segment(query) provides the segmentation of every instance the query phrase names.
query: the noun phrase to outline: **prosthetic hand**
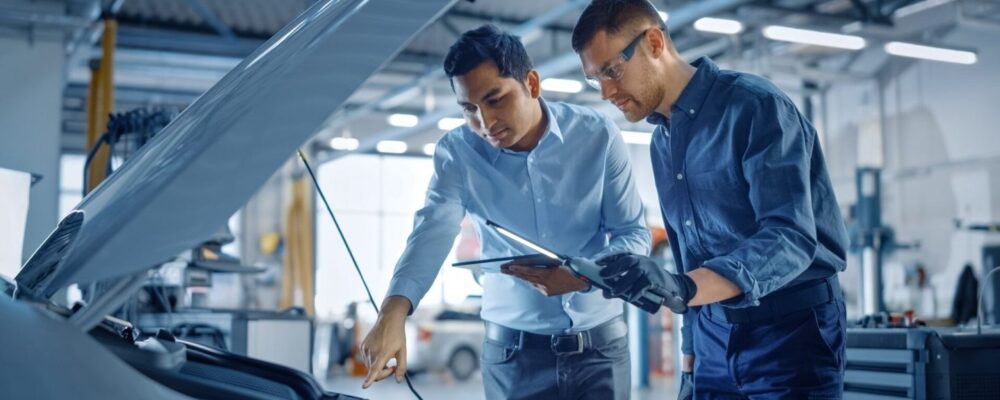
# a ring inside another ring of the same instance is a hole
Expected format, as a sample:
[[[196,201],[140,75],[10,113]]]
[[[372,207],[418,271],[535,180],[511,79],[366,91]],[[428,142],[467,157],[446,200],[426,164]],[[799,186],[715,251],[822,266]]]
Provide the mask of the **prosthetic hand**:
[[[674,274],[665,270],[648,257],[625,253],[612,255],[598,260],[596,264],[604,266],[600,271],[600,275],[607,287],[603,291],[605,298],[620,298],[650,313],[656,313],[659,309],[660,304],[652,304],[647,301],[641,301],[651,293],[662,298],[661,305],[669,308],[675,313],[682,314],[688,310],[687,304],[695,295],[697,288],[693,280],[685,274]]]

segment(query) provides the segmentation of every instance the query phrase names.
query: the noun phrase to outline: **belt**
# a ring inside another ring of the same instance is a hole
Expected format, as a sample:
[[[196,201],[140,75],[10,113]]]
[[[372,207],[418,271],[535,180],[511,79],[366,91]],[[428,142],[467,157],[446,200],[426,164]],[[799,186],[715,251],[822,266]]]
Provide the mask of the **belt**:
[[[836,274],[826,278],[818,279],[779,290],[761,298],[758,306],[742,308],[732,308],[721,306],[717,302],[706,307],[711,318],[734,324],[772,322],[784,316],[795,312],[805,310],[843,297]]]
[[[627,334],[627,327],[622,317],[618,316],[591,329],[574,333],[558,335],[546,335],[517,330],[487,321],[485,321],[486,333],[486,339],[505,344],[512,344],[525,349],[551,349],[556,355],[578,354],[594,347],[600,347],[612,340],[620,338]]]

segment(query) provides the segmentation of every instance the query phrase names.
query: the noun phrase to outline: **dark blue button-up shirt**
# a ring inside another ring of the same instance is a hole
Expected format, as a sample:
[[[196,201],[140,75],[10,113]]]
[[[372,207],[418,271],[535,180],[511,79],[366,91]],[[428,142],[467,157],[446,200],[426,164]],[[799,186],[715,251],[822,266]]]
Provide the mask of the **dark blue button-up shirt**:
[[[707,57],[691,64],[698,69],[671,109],[670,118],[656,112],[647,119],[656,127],[651,148],[653,168],[663,216],[678,269],[684,271],[706,267],[726,278],[742,290],[742,295],[720,303],[730,307],[749,307],[758,305],[761,298],[781,288],[804,281],[829,276],[845,269],[848,237],[835,197],[815,130],[787,96],[767,80],[751,74],[721,70]],[[690,353],[689,332],[685,332],[685,353]]]

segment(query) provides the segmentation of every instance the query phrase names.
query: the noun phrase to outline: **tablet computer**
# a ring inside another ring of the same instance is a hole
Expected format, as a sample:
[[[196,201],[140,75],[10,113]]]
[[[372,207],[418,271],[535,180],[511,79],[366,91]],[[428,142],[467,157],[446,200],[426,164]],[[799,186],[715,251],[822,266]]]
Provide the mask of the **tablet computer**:
[[[488,220],[487,225],[493,228],[503,235],[509,238],[519,242],[532,249],[539,252],[543,256],[552,259],[558,259],[561,265],[566,265],[576,276],[592,285],[605,290],[611,289],[600,275],[600,271],[603,267],[585,258],[560,255],[537,244],[500,225]],[[640,308],[647,309],[646,305],[651,304],[655,305],[657,309],[663,303],[665,296],[661,293],[651,290],[645,290],[641,292],[640,299],[630,300],[631,303],[639,305]]]
[[[561,265],[562,261],[540,254],[529,254],[524,255],[465,261],[457,262],[452,264],[453,267],[468,267],[484,263],[501,262],[508,264],[531,265],[548,267]]]

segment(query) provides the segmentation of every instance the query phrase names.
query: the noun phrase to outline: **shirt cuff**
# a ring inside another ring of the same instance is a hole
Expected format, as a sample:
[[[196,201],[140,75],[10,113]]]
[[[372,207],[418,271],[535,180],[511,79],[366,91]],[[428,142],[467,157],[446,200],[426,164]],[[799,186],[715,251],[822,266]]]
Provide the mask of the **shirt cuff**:
[[[610,247],[605,249],[591,257],[587,257],[594,262],[601,259],[615,254],[626,253],[630,253],[630,250],[618,248]]]
[[[681,352],[685,355],[694,355],[693,344],[693,327],[698,311],[694,308],[690,308],[682,317],[681,336]]]
[[[616,248],[610,247],[596,254],[592,257],[587,257],[590,261],[595,263],[599,260],[613,254],[622,253],[627,253],[627,250]],[[588,282],[588,288],[578,291],[580,293],[590,293],[598,289],[593,285]]]
[[[420,300],[424,293],[414,283],[407,284],[407,281],[404,281],[393,279],[386,293],[385,298],[393,296],[400,296],[405,298],[410,301],[411,307],[407,315],[412,315],[415,310],[418,306]]]
[[[760,305],[761,290],[756,279],[746,267],[742,261],[729,256],[721,256],[708,261],[704,262],[702,266],[718,274],[731,282],[741,290],[742,294],[733,298],[719,302],[722,305],[734,308],[742,308]]]

